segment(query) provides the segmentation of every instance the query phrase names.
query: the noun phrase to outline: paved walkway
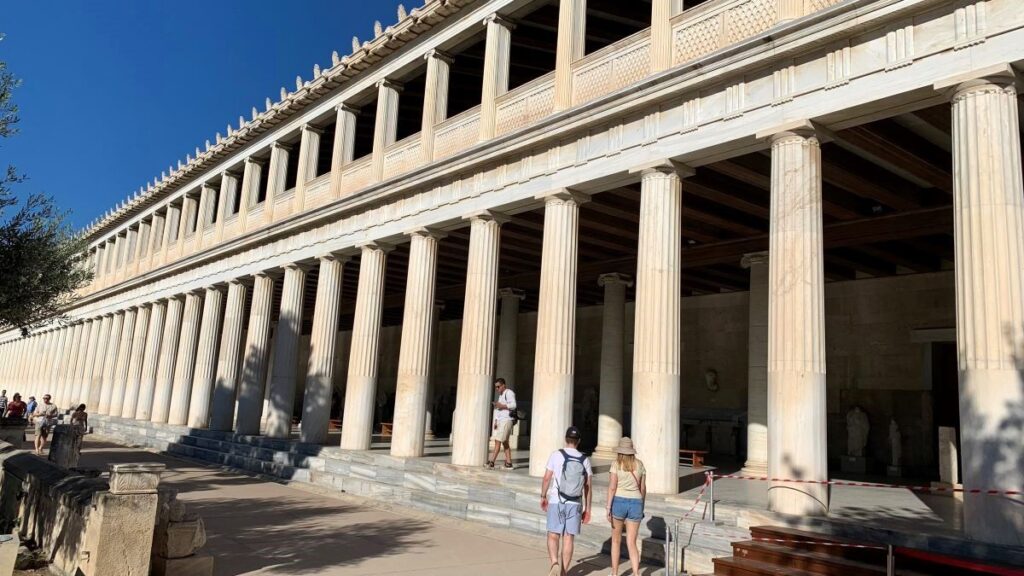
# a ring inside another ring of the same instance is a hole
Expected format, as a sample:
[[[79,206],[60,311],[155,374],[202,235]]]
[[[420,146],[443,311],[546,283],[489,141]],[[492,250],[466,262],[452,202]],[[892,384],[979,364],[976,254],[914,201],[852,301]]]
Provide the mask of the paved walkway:
[[[540,540],[463,521],[402,510],[388,510],[371,502],[340,494],[329,494],[280,484],[147,451],[91,440],[87,440],[79,465],[104,469],[109,463],[160,462],[168,467],[161,485],[179,489],[180,497],[205,520],[209,541],[205,550],[215,556],[217,576],[256,575],[364,575],[415,574],[425,576],[498,576],[545,575],[548,568],[547,555]],[[607,558],[598,556],[579,563],[570,571],[570,576],[583,576],[609,573]],[[645,576],[655,569],[644,569]]]

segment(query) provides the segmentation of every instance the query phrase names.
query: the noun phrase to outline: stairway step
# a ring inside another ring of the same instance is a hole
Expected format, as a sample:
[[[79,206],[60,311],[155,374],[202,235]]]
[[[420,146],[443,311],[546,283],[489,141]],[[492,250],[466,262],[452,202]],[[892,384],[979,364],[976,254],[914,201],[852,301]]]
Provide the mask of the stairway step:
[[[714,558],[715,576],[820,576],[816,573],[795,568],[782,567],[763,562],[733,557]]]
[[[770,539],[785,540],[794,542],[773,542],[773,543],[801,550],[821,553],[874,565],[885,565],[887,554],[885,550],[866,548],[829,546],[828,544],[872,544],[834,536],[786,527],[768,526],[750,527],[751,539]]]
[[[734,555],[739,558],[758,561],[783,566],[797,568],[826,576],[884,576],[886,572],[883,566],[858,561],[831,554],[836,548],[823,552],[799,549],[785,544],[753,541],[741,541],[733,544]]]

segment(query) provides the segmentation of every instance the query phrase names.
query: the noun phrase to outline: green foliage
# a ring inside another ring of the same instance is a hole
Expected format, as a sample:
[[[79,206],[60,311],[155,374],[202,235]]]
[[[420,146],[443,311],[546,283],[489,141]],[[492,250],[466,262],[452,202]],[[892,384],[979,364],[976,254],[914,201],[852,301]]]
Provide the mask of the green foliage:
[[[91,280],[91,272],[87,271],[84,261],[87,245],[84,239],[75,234],[67,221],[67,213],[58,210],[51,197],[41,194],[31,194],[21,204],[11,188],[26,179],[11,165],[0,177],[0,329],[19,328],[26,331],[45,321],[62,315],[62,311],[74,301],[76,292]],[[17,134],[18,108],[12,101],[12,94],[21,82],[8,70],[5,62],[0,61],[0,139]]]

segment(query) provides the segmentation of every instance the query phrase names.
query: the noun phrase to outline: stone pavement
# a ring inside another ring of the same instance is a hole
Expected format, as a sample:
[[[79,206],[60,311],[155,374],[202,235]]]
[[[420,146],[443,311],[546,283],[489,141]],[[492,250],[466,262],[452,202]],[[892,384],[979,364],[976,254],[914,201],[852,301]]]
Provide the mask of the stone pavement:
[[[215,555],[217,576],[256,575],[362,575],[415,574],[425,576],[544,576],[548,568],[547,555],[540,540],[468,522],[400,509],[391,509],[360,498],[285,485],[155,453],[87,439],[79,466],[105,469],[108,464],[128,462],[162,462],[168,467],[162,485],[179,489],[181,498],[205,520],[209,541],[204,551]],[[569,576],[608,574],[608,559],[588,551],[578,551],[577,557],[586,559],[573,567]],[[653,568],[644,569],[645,576],[655,573]]]

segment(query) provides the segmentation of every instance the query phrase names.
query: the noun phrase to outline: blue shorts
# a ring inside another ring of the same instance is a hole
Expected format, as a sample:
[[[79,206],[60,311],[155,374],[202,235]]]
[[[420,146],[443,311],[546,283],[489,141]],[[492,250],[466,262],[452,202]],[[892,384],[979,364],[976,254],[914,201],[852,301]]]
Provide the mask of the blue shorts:
[[[582,506],[580,503],[570,502],[563,503],[556,500],[550,502],[547,511],[547,532],[559,534],[579,535],[582,522]]]
[[[619,520],[624,520],[634,522],[639,522],[643,520],[644,514],[644,510],[643,499],[623,498],[617,496],[613,498],[612,507],[612,518]]]

